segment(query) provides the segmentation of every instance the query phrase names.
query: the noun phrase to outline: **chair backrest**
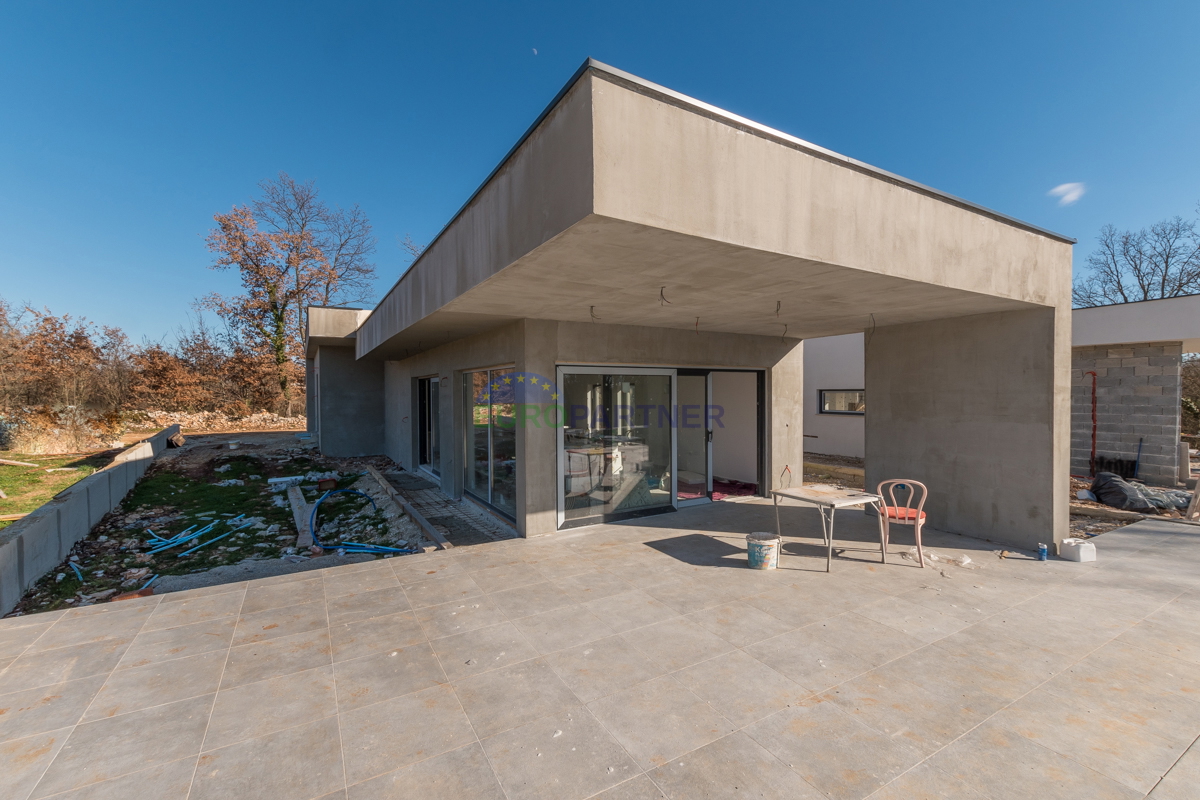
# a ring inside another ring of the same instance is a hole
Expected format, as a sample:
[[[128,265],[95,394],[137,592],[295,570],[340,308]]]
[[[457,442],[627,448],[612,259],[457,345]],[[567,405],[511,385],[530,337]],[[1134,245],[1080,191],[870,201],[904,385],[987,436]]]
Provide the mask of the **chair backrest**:
[[[884,505],[898,509],[903,508],[911,510],[915,509],[915,513],[904,512],[896,514],[891,519],[902,524],[911,523],[921,519],[924,505],[928,492],[925,485],[917,481],[906,479],[885,480],[879,484],[876,493],[883,498]],[[897,502],[897,491],[906,499],[903,505]],[[914,499],[916,503],[914,508]]]

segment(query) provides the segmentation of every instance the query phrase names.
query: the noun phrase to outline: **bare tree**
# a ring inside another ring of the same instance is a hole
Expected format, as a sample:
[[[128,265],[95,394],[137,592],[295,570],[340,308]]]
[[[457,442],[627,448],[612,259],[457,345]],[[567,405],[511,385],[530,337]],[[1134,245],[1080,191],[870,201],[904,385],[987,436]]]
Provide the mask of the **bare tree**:
[[[276,364],[278,384],[290,416],[293,402],[292,389],[302,351],[307,306],[361,301],[370,297],[375,268],[369,259],[376,245],[368,219],[357,205],[347,209],[326,206],[312,182],[298,183],[283,172],[274,180],[261,183],[262,196],[248,205],[214,217],[218,226],[210,232],[206,245],[216,256],[212,269],[238,269],[245,293],[231,298],[213,294],[203,299],[203,306],[216,312],[232,329],[241,332],[249,349],[269,353]]]
[[[375,268],[370,259],[377,247],[371,224],[359,206],[355,205],[347,209],[328,205],[320,199],[318,189],[312,181],[299,183],[282,171],[277,178],[259,183],[262,196],[251,203],[252,214],[258,226],[266,232],[280,235],[280,241],[285,242],[283,257],[292,274],[295,292],[303,299],[295,320],[301,339],[306,323],[304,308],[308,305],[326,305],[365,302],[372,296]],[[313,260],[324,262],[319,270],[325,276],[325,280],[305,281],[314,271]]]
[[[1075,307],[1089,307],[1179,296],[1200,293],[1200,233],[1195,222],[1176,217],[1137,231],[1118,231],[1111,225],[1104,226],[1098,239],[1100,247],[1088,256],[1089,273],[1074,284],[1073,300]]]

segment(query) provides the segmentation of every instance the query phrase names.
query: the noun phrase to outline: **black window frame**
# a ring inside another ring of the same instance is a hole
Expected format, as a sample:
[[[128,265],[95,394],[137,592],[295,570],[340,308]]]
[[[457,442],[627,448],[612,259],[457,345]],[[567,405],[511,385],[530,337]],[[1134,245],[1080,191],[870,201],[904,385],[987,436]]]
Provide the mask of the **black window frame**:
[[[818,398],[817,409],[819,414],[830,415],[853,416],[865,416],[865,411],[835,411],[825,410],[825,395],[828,393],[862,393],[864,406],[865,404],[865,389],[823,389],[818,391]]]

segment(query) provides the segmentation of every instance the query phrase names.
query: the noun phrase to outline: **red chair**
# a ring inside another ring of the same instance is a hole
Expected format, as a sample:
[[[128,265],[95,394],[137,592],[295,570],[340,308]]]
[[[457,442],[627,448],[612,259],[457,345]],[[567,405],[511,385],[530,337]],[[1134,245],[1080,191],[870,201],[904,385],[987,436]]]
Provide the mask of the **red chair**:
[[[876,492],[882,499],[879,516],[881,540],[886,558],[886,547],[889,541],[891,524],[908,525],[913,526],[919,565],[925,568],[921,539],[921,531],[927,516],[923,509],[927,496],[927,489],[925,485],[916,481],[904,479],[881,481]],[[907,493],[905,504],[897,502],[896,492]]]

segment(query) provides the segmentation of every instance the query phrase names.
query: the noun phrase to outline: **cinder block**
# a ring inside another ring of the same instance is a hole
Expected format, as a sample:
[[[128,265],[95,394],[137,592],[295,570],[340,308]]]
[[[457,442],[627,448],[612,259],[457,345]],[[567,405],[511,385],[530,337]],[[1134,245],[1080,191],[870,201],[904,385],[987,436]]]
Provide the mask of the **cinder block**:
[[[1148,366],[1171,367],[1178,368],[1181,363],[1181,357],[1175,356],[1153,356],[1148,358]]]
[[[1121,361],[1121,367],[1129,367],[1148,366],[1148,356],[1143,355],[1141,356],[1137,356],[1130,358],[1123,358]]]
[[[1109,348],[1107,351],[1107,358],[1117,358],[1115,359],[1133,357],[1134,353],[1133,348],[1126,347],[1128,348]]]
[[[1135,395],[1142,396],[1159,396],[1163,394],[1163,387],[1160,385],[1141,385],[1132,387]]]
[[[1134,373],[1136,377],[1151,376],[1162,376],[1164,373],[1164,368],[1157,366],[1137,366]]]

